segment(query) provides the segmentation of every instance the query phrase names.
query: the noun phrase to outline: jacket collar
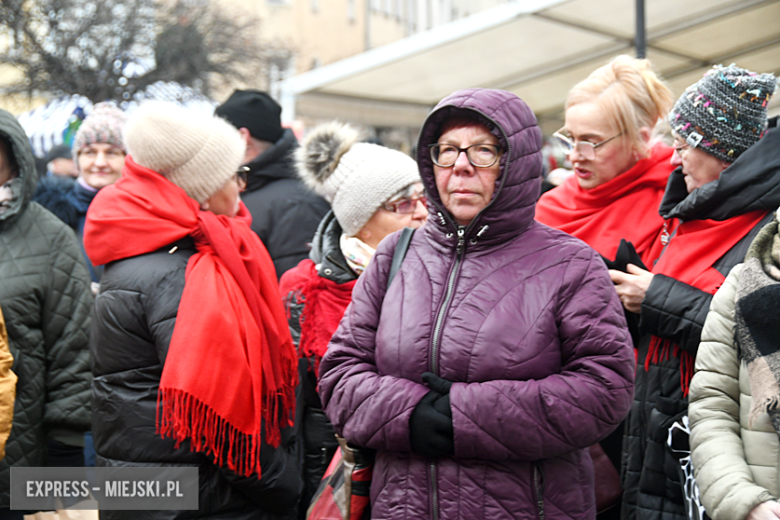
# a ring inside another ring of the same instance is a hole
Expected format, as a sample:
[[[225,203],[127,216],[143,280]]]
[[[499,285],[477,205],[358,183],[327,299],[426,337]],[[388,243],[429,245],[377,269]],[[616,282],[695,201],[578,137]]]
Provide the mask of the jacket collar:
[[[313,239],[310,257],[317,267],[318,275],[336,283],[341,284],[357,279],[358,275],[350,268],[340,248],[340,238],[343,232],[341,227],[332,210],[330,210],[320,223]]]
[[[248,192],[256,191],[269,183],[282,178],[297,178],[292,152],[299,145],[292,130],[286,128],[281,138],[262,154],[245,165],[250,169],[247,187]]]

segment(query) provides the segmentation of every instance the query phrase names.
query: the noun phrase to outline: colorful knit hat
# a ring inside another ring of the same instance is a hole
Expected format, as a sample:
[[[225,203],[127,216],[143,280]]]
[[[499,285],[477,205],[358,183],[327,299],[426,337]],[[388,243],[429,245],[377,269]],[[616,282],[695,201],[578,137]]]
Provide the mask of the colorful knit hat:
[[[125,113],[115,105],[109,102],[102,102],[95,105],[90,113],[81,124],[75,136],[72,149],[74,158],[82,148],[94,143],[107,143],[118,147],[126,151],[122,136],[127,117]]]
[[[219,117],[183,107],[171,102],[147,101],[134,112],[127,124],[125,135],[129,154],[137,164],[161,174],[174,184],[181,188],[198,203],[202,203],[221,189],[236,173],[243,160],[246,145],[238,130]]]
[[[776,78],[770,73],[758,74],[732,65],[725,67],[717,64],[697,82],[686,89],[669,114],[669,122],[672,130],[694,148],[698,148],[721,160],[732,162],[762,137],[767,128],[767,105],[776,88]]]
[[[349,125],[333,122],[318,126],[305,137],[295,153],[299,175],[307,185],[329,202],[344,233],[349,236],[356,236],[383,203],[411,184],[421,181],[416,162],[404,153],[381,146],[358,141],[358,131]]]

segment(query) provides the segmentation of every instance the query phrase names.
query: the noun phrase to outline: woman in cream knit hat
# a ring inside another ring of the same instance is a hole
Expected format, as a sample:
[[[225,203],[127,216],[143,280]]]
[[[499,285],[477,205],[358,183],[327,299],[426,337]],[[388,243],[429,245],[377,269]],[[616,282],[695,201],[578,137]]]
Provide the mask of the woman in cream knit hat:
[[[236,129],[221,119],[164,103],[143,104],[128,121],[124,138],[129,152],[120,181],[99,192],[91,206],[85,229],[85,249],[95,265],[105,265],[101,288],[96,300],[92,335],[93,381],[93,428],[98,466],[168,466],[195,465],[199,471],[199,518],[239,519],[280,517],[293,510],[301,488],[290,431],[297,378],[295,353],[279,297],[275,271],[264,246],[250,228],[251,218],[238,196],[243,183],[238,173],[245,147]],[[106,518],[134,518],[135,512],[109,511],[100,513]],[[191,518],[192,512],[165,512],[151,518]]]
[[[333,429],[322,411],[316,388],[316,376],[319,363],[330,339],[351,300],[352,290],[359,276],[368,265],[380,241],[388,235],[405,227],[419,228],[428,216],[416,162],[403,153],[370,143],[359,142],[358,132],[352,127],[335,122],[318,126],[306,136],[296,154],[299,173],[304,182],[331,204],[332,210],[322,221],[314,238],[310,257],[283,275],[280,284],[291,320],[294,337],[298,338],[300,390],[298,404],[304,443],[304,493],[301,502],[301,514],[305,513],[311,499],[337,446]]]

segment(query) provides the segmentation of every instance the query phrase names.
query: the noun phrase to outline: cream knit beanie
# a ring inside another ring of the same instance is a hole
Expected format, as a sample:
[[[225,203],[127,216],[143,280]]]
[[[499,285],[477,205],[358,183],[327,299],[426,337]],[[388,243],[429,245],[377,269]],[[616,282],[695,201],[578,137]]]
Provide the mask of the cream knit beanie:
[[[356,129],[344,124],[333,122],[318,126],[309,133],[295,152],[299,175],[306,184],[330,203],[344,233],[349,236],[355,236],[370,219],[380,206],[409,185],[421,181],[416,162],[404,153],[378,145],[358,142],[358,133]]]
[[[124,138],[128,152],[136,163],[159,173],[181,188],[198,203],[202,203],[218,191],[234,176],[244,157],[246,144],[233,126],[221,118],[167,102],[151,101],[143,104],[131,115],[126,126]]]

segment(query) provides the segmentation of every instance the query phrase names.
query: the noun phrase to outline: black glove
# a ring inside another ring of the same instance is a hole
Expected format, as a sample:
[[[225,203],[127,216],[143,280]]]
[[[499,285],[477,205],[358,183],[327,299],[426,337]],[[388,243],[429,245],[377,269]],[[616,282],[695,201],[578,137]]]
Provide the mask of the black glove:
[[[627,272],[627,265],[632,264],[645,270],[649,270],[642,261],[637,252],[633,244],[625,239],[621,239],[616,253],[616,257],[613,262],[605,257],[602,257],[605,263],[609,269],[619,270],[623,272]]]
[[[449,392],[453,383],[429,372],[427,372],[422,374],[422,379],[425,384],[434,391],[443,394],[433,404],[434,409],[440,413],[446,416],[451,420],[452,416],[449,393]]]
[[[454,435],[451,414],[447,416],[434,406],[437,401],[446,399],[446,404],[443,400],[438,408],[449,410],[449,396],[443,396],[438,392],[431,390],[422,398],[413,411],[410,418],[410,438],[411,448],[413,452],[424,457],[437,458],[454,454]]]
[[[425,384],[430,388],[434,390],[443,395],[449,394],[452,384],[453,383],[440,377],[430,372],[426,372],[422,374],[422,379]]]
[[[45,464],[46,467],[84,467],[84,455],[82,447],[70,446],[54,440],[50,439],[47,444],[47,452]]]

